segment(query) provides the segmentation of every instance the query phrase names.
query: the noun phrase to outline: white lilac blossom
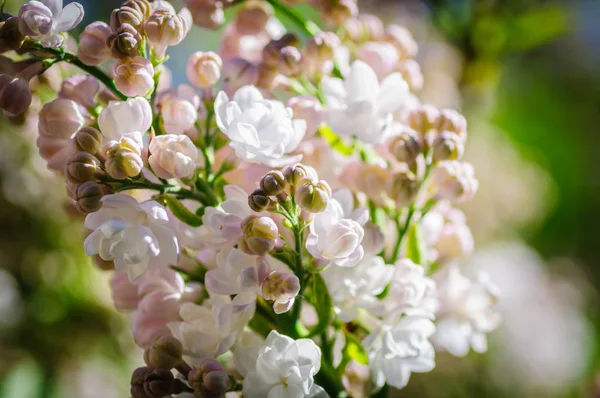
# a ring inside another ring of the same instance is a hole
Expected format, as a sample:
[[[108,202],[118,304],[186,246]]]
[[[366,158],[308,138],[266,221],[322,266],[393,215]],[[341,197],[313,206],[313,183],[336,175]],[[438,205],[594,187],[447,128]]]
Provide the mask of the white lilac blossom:
[[[62,32],[70,31],[80,23],[84,15],[84,10],[82,5],[76,2],[69,3],[63,9],[63,0],[43,0],[37,1],[33,0],[22,6],[19,12],[20,23],[19,28],[23,34],[30,37],[34,40],[40,40],[42,45],[49,48],[56,48],[61,46],[63,42]]]
[[[189,137],[182,135],[167,134],[155,137],[151,140],[149,147],[150,157],[149,155],[148,162],[154,172],[158,177],[166,179],[175,178],[186,178],[192,176],[196,168],[196,162],[198,155],[198,150]]]
[[[86,252],[89,256],[98,254],[103,260],[114,261],[116,269],[128,273],[131,280],[138,278],[147,269],[151,266],[176,264],[179,252],[178,242],[173,231],[167,226],[168,216],[165,208],[153,201],[139,203],[133,197],[122,194],[113,194],[102,197],[102,206],[100,210],[87,216],[85,223],[86,227],[94,231],[87,237],[84,244]]]
[[[322,85],[327,104],[326,115],[326,122],[336,134],[348,137],[355,137],[362,141],[372,144],[380,143],[389,135],[392,122],[392,113],[398,110],[409,98],[409,91],[408,86],[399,73],[392,73],[379,82],[375,73],[368,65],[361,61],[355,61],[352,65],[349,73],[344,80],[337,78],[323,78]]]
[[[260,285],[268,273],[269,266],[265,259],[247,254],[238,249],[234,249],[228,252],[224,251],[217,255],[217,268],[208,271],[205,278],[206,289],[213,295],[235,296],[232,301],[232,305],[238,312],[249,311],[254,311],[254,307],[256,299],[260,292]]]
[[[336,191],[328,203],[325,211],[315,214],[313,221],[310,225],[310,232],[306,240],[306,248],[312,256],[326,264],[330,262],[338,266],[349,267],[356,265],[364,256],[364,250],[361,244],[364,234],[363,226],[368,219],[368,212],[366,208],[354,209],[352,194],[348,189]]]
[[[262,346],[243,346],[236,349],[234,354],[237,369],[244,376],[243,391],[244,397],[253,398],[276,397],[321,398],[328,397],[319,386],[314,383],[314,375],[319,372],[321,360],[321,350],[311,339],[303,339],[295,340],[272,330]]]
[[[225,196],[225,200],[221,203],[220,207],[207,207],[202,218],[203,225],[194,231],[197,240],[202,244],[208,247],[219,248],[224,248],[233,246],[242,236],[242,230],[241,223],[244,218],[254,213],[248,206],[248,194],[236,185],[229,185],[224,188]]]
[[[292,119],[292,111],[279,101],[273,100],[266,100],[257,88],[252,86],[246,86],[239,89],[231,101],[225,92],[219,92],[215,101],[215,113],[218,126],[223,133],[231,140],[230,145],[235,151],[236,155],[243,160],[254,163],[258,163],[273,167],[280,167],[297,162],[301,159],[301,155],[288,155],[295,150],[303,138],[306,130],[306,122],[302,120]]]
[[[101,112],[98,118],[98,125],[103,135],[107,139],[119,140],[121,136],[128,133],[139,132],[143,134],[149,129],[152,123],[152,110],[148,101],[143,97],[136,97],[123,101],[113,101]]]
[[[437,331],[433,338],[436,345],[456,356],[461,357],[466,355],[471,348],[476,352],[482,353],[487,351],[487,341],[486,334],[496,329],[500,321],[500,316],[495,310],[495,304],[498,299],[497,289],[489,280],[487,274],[480,272],[475,280],[471,280],[462,275],[458,266],[451,264],[434,276],[438,283],[438,297],[440,305],[436,315],[437,319]]]
[[[353,267],[343,267],[331,266],[322,272],[323,276],[333,301],[335,311],[339,319],[343,322],[353,321],[358,315],[358,310],[363,309],[380,315],[383,308],[382,302],[376,297],[383,292],[390,281],[394,272],[394,268],[385,264],[384,260],[380,257],[367,254],[360,262]]]
[[[403,259],[398,261],[395,265],[389,288],[389,294],[383,302],[387,314],[412,313],[416,312],[429,314],[433,315],[437,308],[436,284],[432,279],[426,276],[424,267],[416,264],[408,259]]]
[[[363,345],[368,353],[373,385],[377,388],[381,387],[386,383],[397,388],[404,388],[408,383],[412,372],[430,372],[435,366],[435,354],[434,347],[428,339],[432,336],[435,330],[435,325],[427,316],[414,314],[402,317],[396,324],[382,326],[363,341]]]
[[[252,316],[252,313],[234,311],[228,299],[224,297],[217,297],[205,301],[201,306],[189,302],[181,305],[179,315],[183,321],[167,323],[169,328],[174,337],[182,343],[184,350],[184,354],[196,359],[209,358],[215,358],[229,350],[241,333]]]

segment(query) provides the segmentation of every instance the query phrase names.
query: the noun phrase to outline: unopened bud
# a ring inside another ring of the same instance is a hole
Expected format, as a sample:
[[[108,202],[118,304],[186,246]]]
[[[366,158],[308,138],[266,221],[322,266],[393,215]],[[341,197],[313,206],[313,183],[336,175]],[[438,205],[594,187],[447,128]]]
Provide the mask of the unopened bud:
[[[0,74],[0,109],[2,109],[7,116],[16,116],[25,112],[30,106],[32,99],[32,95],[29,86],[29,82],[25,80],[5,74]]]
[[[247,85],[255,85],[258,80],[259,74],[259,70],[255,65],[244,59],[240,58],[234,58],[224,63],[222,77],[222,88],[228,95],[232,95],[240,88]]]
[[[425,136],[429,131],[433,129],[438,118],[439,112],[436,108],[430,105],[422,105],[410,111],[407,122],[408,126],[419,133],[421,136]]]
[[[242,250],[248,254],[261,256],[266,254],[274,248],[279,237],[279,232],[276,224],[270,217],[261,217],[252,215],[245,218],[241,223],[243,235],[239,245],[241,250]]]
[[[274,85],[275,79],[278,75],[278,67],[272,67],[268,65],[263,63],[258,66],[258,79],[256,83],[256,87],[261,88],[267,90],[272,90]]]
[[[223,63],[219,55],[213,52],[196,52],[189,57],[186,69],[187,79],[195,86],[201,88],[207,88],[212,86],[217,83],[221,76],[221,71],[223,67]]]
[[[72,100],[88,108],[93,108],[96,104],[95,98],[100,92],[101,88],[98,80],[92,76],[84,74],[78,74],[70,77],[64,80],[60,91],[58,94],[59,98],[64,98]]]
[[[387,187],[388,195],[393,199],[396,204],[397,208],[403,208],[407,207],[414,202],[415,199],[419,190],[419,184],[414,175],[410,172],[396,172],[391,178]]]
[[[267,2],[255,0],[250,0],[243,4],[238,11],[235,21],[235,27],[237,32],[242,35],[256,35],[265,31],[267,23],[273,14],[273,9]]]
[[[445,131],[449,131],[455,133],[464,139],[462,140],[466,139],[467,129],[467,123],[465,117],[456,111],[451,109],[444,109],[439,112],[439,115],[436,120],[434,127],[438,132]]]
[[[304,179],[299,182],[299,187],[296,192],[296,201],[302,209],[314,213],[318,213],[325,210],[331,197],[332,193],[331,189],[326,181],[322,180],[317,182],[309,179]]]
[[[142,37],[136,28],[127,23],[124,23],[117,29],[115,33],[111,34],[108,39],[108,43],[110,47],[112,55],[117,58],[129,57],[133,57],[137,55],[139,46],[142,40]]]
[[[135,370],[132,375],[131,382],[131,392],[132,398],[162,398],[175,394],[181,393],[183,389],[183,385],[181,381],[174,378],[173,374],[169,370],[157,368],[156,370],[148,367],[142,367]]]
[[[278,68],[280,73],[291,76],[296,75],[300,72],[302,57],[300,51],[295,47],[290,46],[286,46],[279,51]]]
[[[77,56],[85,65],[94,66],[101,64],[110,58],[111,54],[111,50],[108,44],[108,40],[112,32],[110,26],[104,22],[96,21],[87,26],[81,34],[80,36]]]
[[[392,155],[397,161],[407,163],[410,169],[414,169],[416,165],[416,160],[421,151],[420,139],[417,132],[411,129],[406,128],[401,131],[400,134],[392,138],[389,142],[389,150]]]
[[[279,171],[269,171],[260,181],[260,187],[267,195],[271,196],[275,196],[284,191],[286,187],[286,181],[284,175]]]
[[[109,190],[107,186],[103,186],[93,181],[86,181],[81,184],[76,186],[72,194],[73,199],[78,210],[86,214],[93,213],[101,208],[101,200],[103,196],[107,194]]]
[[[101,151],[103,137],[99,130],[92,127],[85,126],[79,130],[76,134],[74,138],[75,144],[78,150],[89,153],[92,155],[95,155]]]
[[[188,33],[191,27],[192,19],[190,12],[187,8],[183,8],[178,15],[169,10],[163,9],[159,9],[154,12],[144,24],[144,31],[148,40],[154,46],[156,53],[162,56],[168,46],[173,46],[181,43]]]
[[[272,203],[272,199],[261,189],[257,189],[249,195],[248,200],[248,204],[251,209],[256,212],[261,212],[267,209]]]
[[[398,70],[402,75],[404,79],[408,84],[411,91],[414,92],[420,91],[423,87],[424,83],[424,78],[419,64],[416,60],[412,59],[408,59],[400,62],[398,66]]]
[[[400,59],[413,59],[417,54],[418,50],[418,46],[410,31],[404,27],[397,25],[389,25],[385,30],[385,37],[386,41],[394,45],[399,53]]]
[[[432,144],[433,153],[432,158],[433,162],[437,162],[445,160],[456,160],[462,157],[465,150],[463,140],[456,133],[448,131],[443,131],[437,135]]]
[[[433,185],[434,198],[438,200],[448,200],[459,203],[470,200],[478,190],[478,182],[475,176],[474,170],[470,163],[453,160],[446,160],[438,163],[433,172],[431,180]]]
[[[147,366],[151,368],[161,368],[169,370],[173,369],[181,362],[183,353],[183,347],[180,341],[170,336],[160,336],[155,338],[151,345],[144,352],[144,360]]]
[[[18,17],[10,17],[3,23],[0,29],[0,51],[3,52],[10,50],[15,50],[19,49],[22,45],[25,39],[25,35],[20,31],[19,26],[20,21]]]
[[[118,59],[113,68],[115,77],[114,78],[116,88],[124,94],[131,97],[142,96],[149,92],[154,86],[154,69],[151,62],[146,58],[139,56],[129,57]]]
[[[106,158],[105,167],[107,173],[112,177],[116,179],[124,179],[128,177],[135,177],[139,175],[144,165],[141,155],[143,146],[141,133],[136,132],[124,134],[119,140],[111,140],[105,145],[104,154]]]
[[[356,2],[353,0],[322,0],[320,3],[325,19],[329,22],[337,26],[343,25],[345,21],[354,16],[358,15],[358,8]]]
[[[148,19],[152,10],[150,3],[146,0],[127,0],[117,9],[113,10],[111,17],[111,28],[116,31],[122,24],[128,24],[137,29],[141,28],[143,23]]]
[[[213,30],[218,28],[225,22],[225,18],[223,10],[223,5],[221,1],[207,0],[185,0],[186,5],[190,10],[192,14],[194,24],[200,27]]]
[[[340,41],[337,35],[332,32],[319,32],[307,40],[306,50],[307,56],[317,59],[320,62],[325,62],[334,58],[335,50],[340,45]]]
[[[194,391],[194,395],[197,397],[206,398],[220,398],[224,396],[227,391],[231,388],[232,384],[228,374],[222,365],[217,361],[213,359],[203,359],[188,373],[188,382]]]
[[[262,58],[263,64],[273,68],[277,67],[279,63],[280,53],[282,49],[289,46],[294,47],[298,47],[299,43],[299,39],[295,34],[287,33],[279,39],[275,40],[271,40],[264,48],[262,52]]]
[[[284,169],[283,174],[286,180],[290,185],[295,186],[303,179],[307,178],[310,179],[317,179],[318,177],[316,171],[312,167],[301,164],[294,164],[296,165],[289,166]]]
[[[86,152],[77,152],[68,159],[65,172],[68,180],[76,184],[80,184],[87,181],[95,181],[104,174],[100,168],[100,161],[94,156]]]
[[[275,307],[276,313],[281,313],[286,311],[277,312],[280,310],[288,309],[292,306],[288,304],[293,301],[300,291],[300,281],[296,275],[286,270],[275,270],[266,277],[261,286],[263,299],[275,301]]]

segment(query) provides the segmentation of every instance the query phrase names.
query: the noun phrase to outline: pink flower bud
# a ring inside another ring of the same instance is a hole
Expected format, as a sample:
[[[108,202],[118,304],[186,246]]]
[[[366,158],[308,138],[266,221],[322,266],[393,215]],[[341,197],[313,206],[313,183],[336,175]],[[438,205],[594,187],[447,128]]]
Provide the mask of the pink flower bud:
[[[410,172],[397,172],[389,180],[387,188],[388,195],[395,201],[397,208],[404,208],[412,204],[415,199],[419,189],[419,184],[414,175]]]
[[[107,43],[108,42],[108,38],[111,34],[111,29],[105,22],[96,21],[87,26],[82,33],[80,37],[77,57],[85,64],[91,66],[99,65],[107,60],[111,57],[111,53],[110,48]]]
[[[110,284],[113,302],[116,308],[121,311],[132,311],[137,309],[141,297],[138,293],[138,286],[130,282],[127,273],[116,271],[111,279]]]
[[[433,186],[434,198],[438,200],[448,200],[458,203],[470,200],[476,194],[478,187],[478,182],[474,174],[474,170],[470,163],[453,160],[447,160],[439,163],[433,171],[431,180]]]
[[[92,213],[98,211],[101,207],[101,200],[104,195],[109,192],[109,188],[107,186],[101,185],[93,181],[86,181],[76,187],[72,195],[72,197],[78,210],[86,214]]]
[[[169,134],[181,134],[193,128],[195,123],[198,119],[198,109],[200,105],[200,98],[195,94],[193,87],[183,85],[175,89],[170,90],[160,96],[158,102],[158,107],[163,124],[164,130]]]
[[[96,104],[95,98],[100,92],[101,88],[98,80],[90,75],[81,74],[79,75],[72,76],[64,80],[60,91],[58,94],[59,98],[70,99],[87,108],[93,108]]]
[[[255,65],[241,58],[233,58],[225,63],[223,67],[222,80],[222,88],[230,97],[241,87],[249,85],[254,85],[257,83],[259,76],[259,70]]]
[[[386,42],[387,41],[395,46],[398,52],[400,59],[410,59],[416,57],[418,50],[418,46],[409,30],[404,27],[397,25],[388,25],[385,31]]]
[[[126,95],[131,97],[144,95],[154,87],[154,69],[150,61],[143,57],[136,56],[131,58],[123,58],[118,60],[115,64],[113,69],[115,76],[115,85],[119,91]]]
[[[192,370],[188,375],[188,382],[194,391],[194,396],[204,398],[223,397],[227,391],[231,388],[231,381],[225,369],[217,360],[209,359],[202,359]]]
[[[150,156],[148,162],[154,172],[158,177],[167,179],[174,178],[184,178],[192,176],[195,170],[198,153],[197,149],[188,136],[182,135],[167,134],[155,137],[151,140],[149,147]]]
[[[160,336],[172,336],[172,335],[167,325],[168,320],[164,318],[159,314],[153,314],[139,311],[135,314],[132,321],[132,331],[135,343],[142,348],[148,348],[156,338]]]
[[[279,234],[277,226],[271,218],[267,217],[260,217],[252,215],[244,219],[241,223],[243,235],[239,245],[241,250],[242,250],[248,254],[261,256],[266,254],[275,247]]]
[[[220,1],[210,0],[185,0],[186,5],[190,10],[192,14],[194,24],[201,27],[213,30],[218,28],[225,22],[225,18],[223,10],[223,6]]]
[[[149,41],[154,47],[157,54],[160,56],[164,55],[165,51],[168,46],[173,46],[181,43],[188,33],[191,27],[192,21],[192,17],[190,12],[187,8],[183,8],[178,15],[168,10],[162,9],[156,10],[144,24],[144,30]]]
[[[30,106],[32,99],[32,95],[29,86],[29,82],[26,80],[11,76],[7,74],[0,74],[0,107],[6,116],[16,116],[25,112]]]
[[[456,160],[462,157],[465,149],[463,141],[458,134],[448,131],[442,131],[433,139],[432,148],[433,152],[432,157],[433,162],[437,162],[445,160]]]
[[[244,3],[239,9],[234,23],[236,31],[243,35],[256,35],[265,31],[267,23],[273,14],[273,9],[268,3],[260,1],[252,0]]]
[[[450,109],[444,109],[440,111],[439,115],[436,120],[434,128],[439,132],[444,131],[449,131],[457,134],[464,140],[466,139],[467,129],[467,122],[464,116],[454,110]]]
[[[136,132],[124,134],[119,140],[111,140],[106,143],[103,151],[106,159],[105,166],[106,171],[112,178],[119,179],[124,179],[128,177],[135,177],[139,175],[144,165],[142,158],[143,143],[141,132]]]
[[[79,106],[76,102],[66,99],[56,99],[43,107],[39,115],[39,136],[37,142],[41,157],[48,162],[48,168],[58,171],[64,171],[68,159],[76,150],[72,139],[75,134],[84,124],[84,118],[80,111]]]
[[[100,161],[94,156],[86,152],[77,152],[68,159],[65,173],[68,181],[74,184],[81,184],[87,181],[95,181],[104,174],[100,167]]]
[[[408,59],[400,62],[397,67],[397,69],[402,75],[404,79],[408,84],[411,91],[415,92],[419,91],[423,88],[424,82],[424,78],[419,64],[416,60],[412,59]]]
[[[397,64],[399,59],[398,53],[392,44],[384,42],[367,42],[359,50],[358,58],[368,64],[375,72],[380,80],[389,75]]]
[[[263,298],[281,304],[287,303],[294,299],[298,294],[300,290],[300,282],[297,276],[289,271],[285,270],[275,270],[268,275],[263,282],[261,288]]]
[[[332,192],[327,182],[323,180],[318,181],[309,179],[303,179],[298,183],[298,187],[296,193],[296,199],[298,204],[302,209],[312,213],[318,213],[325,210],[329,201],[331,198]]]
[[[217,83],[221,76],[221,71],[223,64],[219,55],[213,52],[196,52],[190,56],[186,70],[188,80],[195,86],[201,88],[207,88],[212,86]]]

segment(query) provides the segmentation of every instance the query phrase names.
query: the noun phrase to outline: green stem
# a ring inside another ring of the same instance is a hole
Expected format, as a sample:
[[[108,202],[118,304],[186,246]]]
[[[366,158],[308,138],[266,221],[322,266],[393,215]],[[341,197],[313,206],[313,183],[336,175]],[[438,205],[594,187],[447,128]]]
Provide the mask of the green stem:
[[[56,49],[43,47],[38,43],[28,43],[26,48],[36,51],[43,51],[52,54],[57,59],[61,61],[67,62],[75,66],[93,76],[101,82],[115,94],[119,98],[125,101],[128,97],[119,91],[116,87],[112,78],[97,67],[84,64],[77,56],[68,52],[61,48]]]
[[[397,261],[402,243],[410,226],[410,224],[415,213],[415,207],[413,203],[409,208],[404,225],[405,226],[401,226],[399,219],[395,216],[395,222],[398,232],[398,238],[394,247],[394,248],[390,263],[392,264]]]
[[[109,178],[105,178],[102,182],[111,183],[124,184],[116,189],[117,192],[133,189],[145,189],[158,191],[164,194],[173,194],[181,198],[195,200],[205,204],[206,200],[206,197],[197,192],[178,186],[158,184],[147,181],[119,180]]]

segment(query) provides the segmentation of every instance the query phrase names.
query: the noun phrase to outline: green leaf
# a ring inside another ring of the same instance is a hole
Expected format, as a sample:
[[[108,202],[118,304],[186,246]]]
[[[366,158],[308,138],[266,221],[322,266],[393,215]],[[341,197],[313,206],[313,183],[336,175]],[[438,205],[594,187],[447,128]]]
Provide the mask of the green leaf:
[[[426,247],[424,238],[423,238],[419,223],[414,223],[410,228],[407,236],[406,257],[412,261],[416,264],[427,265],[423,263],[426,261]]]
[[[165,194],[162,198],[167,206],[176,217],[180,220],[193,227],[198,227],[203,225],[202,218],[192,212],[182,203],[177,199],[173,197]]]
[[[320,334],[325,331],[328,326],[329,326],[332,319],[332,308],[333,308],[330,294],[324,281],[320,274],[314,274],[312,277],[313,283],[311,295],[312,295],[313,303],[319,317],[318,323],[310,332],[308,337],[312,337]]]

